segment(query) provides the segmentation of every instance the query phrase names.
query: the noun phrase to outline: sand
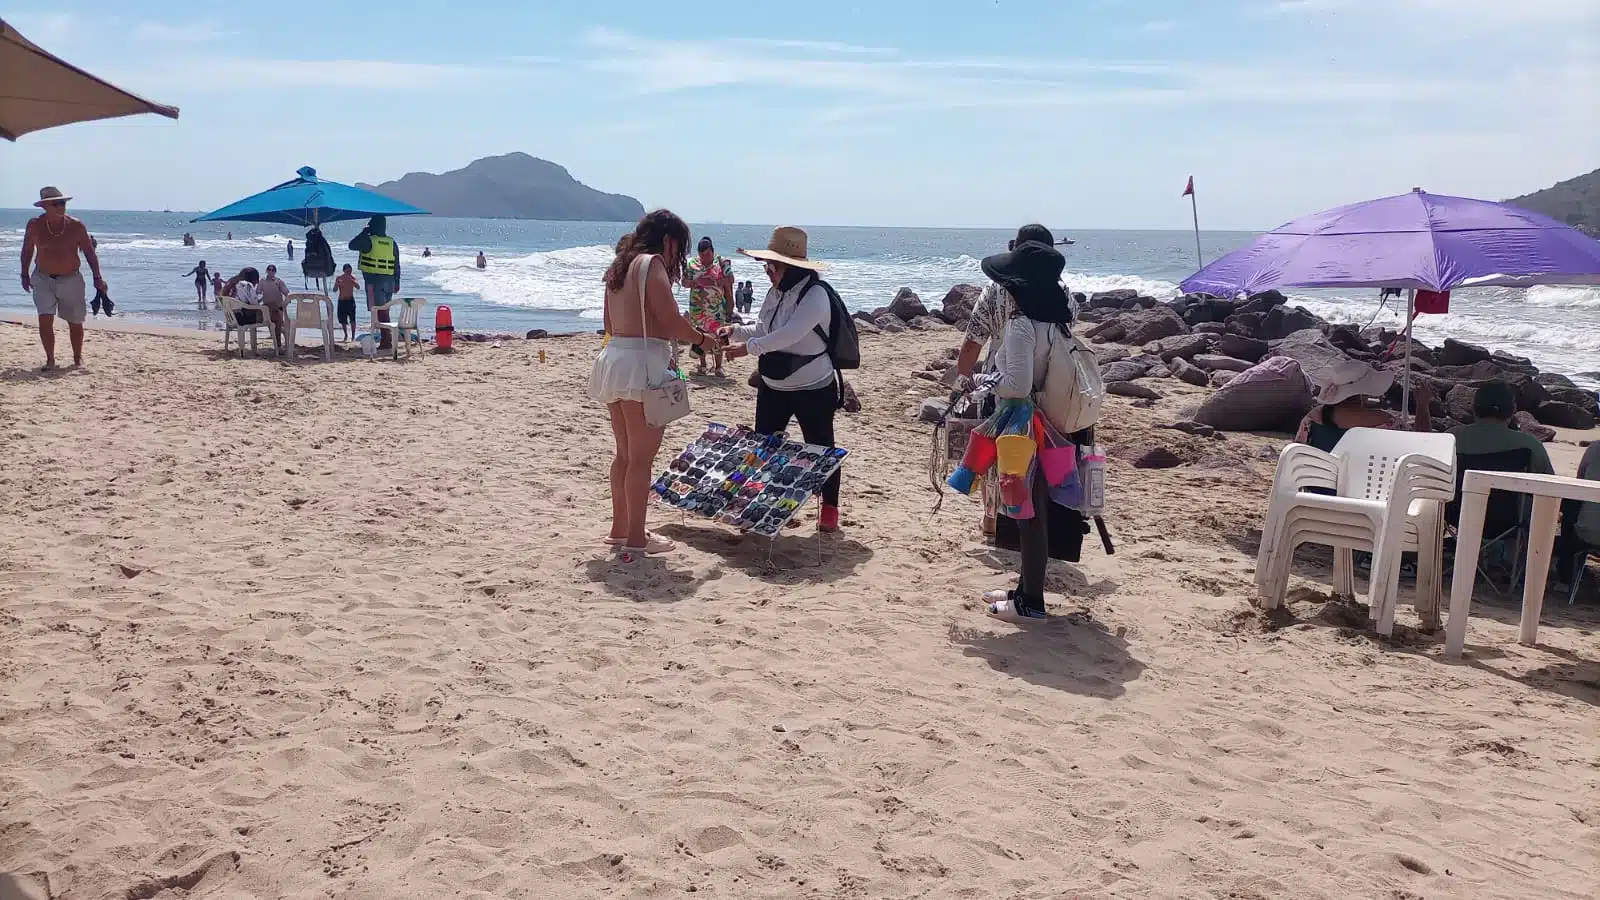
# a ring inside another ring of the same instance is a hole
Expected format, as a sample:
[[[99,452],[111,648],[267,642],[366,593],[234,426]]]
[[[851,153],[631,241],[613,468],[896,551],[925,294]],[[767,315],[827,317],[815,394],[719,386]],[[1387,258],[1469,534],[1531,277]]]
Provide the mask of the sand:
[[[1442,661],[1440,636],[1417,634],[1407,606],[1394,642],[1378,641],[1346,606],[1325,603],[1326,569],[1302,564],[1289,614],[1268,619],[1251,610],[1251,570],[1277,439],[1238,435],[1215,441],[1154,429],[1198,397],[1183,385],[1150,410],[1114,398],[1105,423],[1116,556],[1087,543],[1081,565],[1051,564],[1050,623],[1025,629],[983,617],[976,595],[1010,583],[1016,557],[982,546],[973,502],[952,496],[936,516],[925,470],[929,431],[907,412],[939,388],[909,375],[955,337],[948,333],[866,338],[861,415],[844,417],[846,530],[818,547],[811,519],[771,547],[665,510],[653,522],[683,545],[676,555],[625,568],[602,551],[610,438],[602,411],[582,395],[598,337],[521,342],[405,361],[222,359],[219,336],[91,332],[88,370],[40,377],[31,329],[0,324],[0,480],[0,898],[252,897],[1201,898],[1588,898],[1600,891],[1600,615],[1551,598],[1538,648],[1516,644],[1516,603],[1481,594],[1462,665]],[[682,447],[706,420],[749,422],[754,400],[739,362],[736,380],[694,391],[695,416],[670,428],[666,445]],[[1129,454],[1159,442],[1201,461],[1181,469],[1133,471]]]

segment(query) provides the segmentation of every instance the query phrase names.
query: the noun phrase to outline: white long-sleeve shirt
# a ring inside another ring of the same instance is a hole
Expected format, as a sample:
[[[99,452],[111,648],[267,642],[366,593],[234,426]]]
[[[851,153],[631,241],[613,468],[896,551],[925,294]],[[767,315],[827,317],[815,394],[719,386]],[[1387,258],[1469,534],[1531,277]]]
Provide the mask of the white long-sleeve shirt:
[[[786,292],[772,286],[764,299],[755,325],[733,327],[735,339],[743,340],[752,356],[781,351],[805,357],[821,354],[784,379],[763,379],[769,388],[781,391],[811,390],[833,384],[835,380],[833,363],[826,353],[826,342],[814,329],[821,328],[825,333],[831,324],[831,305],[827,290],[813,282],[802,298],[799,285]]]
[[[1051,331],[1056,325],[1035,321],[1017,314],[1008,321],[999,347],[992,360],[994,371],[1000,378],[994,386],[995,397],[1005,399],[1029,399],[1040,384],[1049,364]]]

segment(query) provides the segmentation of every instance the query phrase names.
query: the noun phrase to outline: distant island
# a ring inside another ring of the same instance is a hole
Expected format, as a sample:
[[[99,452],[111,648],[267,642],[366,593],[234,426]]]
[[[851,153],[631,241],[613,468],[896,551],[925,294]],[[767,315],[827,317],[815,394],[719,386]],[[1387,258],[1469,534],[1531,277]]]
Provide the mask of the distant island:
[[[1600,234],[1600,168],[1592,172],[1558,183],[1552,187],[1506,201],[1511,204],[1549,216],[1591,234]]]
[[[625,195],[603,193],[578,182],[560,165],[519,152],[479,159],[462,168],[440,174],[410,173],[398,180],[376,185],[358,185],[431,211],[433,215],[453,217],[633,222],[645,215],[640,201]]]

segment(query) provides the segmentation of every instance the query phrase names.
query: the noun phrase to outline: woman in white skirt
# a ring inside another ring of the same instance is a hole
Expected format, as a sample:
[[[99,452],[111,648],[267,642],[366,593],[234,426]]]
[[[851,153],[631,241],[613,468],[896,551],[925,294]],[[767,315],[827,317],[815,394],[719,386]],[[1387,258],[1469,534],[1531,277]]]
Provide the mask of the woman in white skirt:
[[[606,542],[632,557],[665,553],[676,549],[674,543],[646,530],[646,515],[654,463],[665,429],[651,426],[645,418],[643,398],[652,383],[659,385],[673,365],[671,341],[686,342],[714,352],[718,338],[699,331],[680,313],[671,285],[682,278],[691,237],[687,223],[668,210],[657,210],[646,215],[617,245],[615,257],[605,275],[604,321],[609,340],[594,363],[589,392],[593,399],[607,405],[617,449],[610,470],[613,518]],[[642,304],[640,294],[641,279],[645,287]]]

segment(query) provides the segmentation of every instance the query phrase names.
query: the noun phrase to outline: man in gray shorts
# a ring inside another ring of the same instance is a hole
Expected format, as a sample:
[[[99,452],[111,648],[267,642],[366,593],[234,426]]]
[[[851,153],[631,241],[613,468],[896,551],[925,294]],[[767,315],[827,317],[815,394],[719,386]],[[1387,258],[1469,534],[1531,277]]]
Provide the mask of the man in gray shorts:
[[[32,293],[37,313],[41,342],[46,355],[45,370],[56,368],[54,322],[58,315],[67,322],[75,367],[83,364],[83,324],[87,314],[86,286],[80,267],[79,253],[88,262],[96,290],[107,291],[93,241],[84,224],[66,214],[67,197],[55,187],[44,187],[36,204],[45,212],[27,223],[21,253],[21,281],[23,289]]]

